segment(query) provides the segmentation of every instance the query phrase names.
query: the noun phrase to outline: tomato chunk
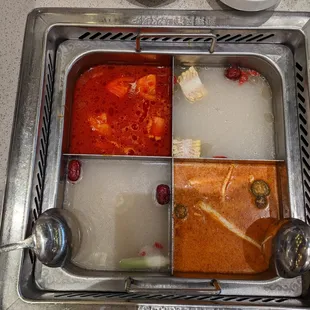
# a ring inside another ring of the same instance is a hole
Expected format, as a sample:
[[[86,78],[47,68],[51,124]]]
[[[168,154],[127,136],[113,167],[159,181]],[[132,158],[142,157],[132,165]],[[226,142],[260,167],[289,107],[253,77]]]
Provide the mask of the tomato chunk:
[[[107,117],[106,113],[102,113],[102,114],[96,117],[91,117],[88,119],[91,129],[98,132],[102,135],[107,136],[111,135],[111,128],[109,124],[107,122]]]
[[[162,139],[160,138],[164,135],[165,129],[165,121],[163,118],[159,117],[153,117],[152,122],[151,120],[150,135],[151,138],[155,137],[156,140]]]
[[[154,101],[156,98],[156,75],[152,74],[150,74],[141,78],[137,81],[137,90],[140,95],[145,99],[152,101]]]
[[[133,83],[134,81],[135,80],[131,77],[122,77],[114,80],[107,84],[107,90],[114,94],[115,95],[119,98],[123,98],[128,92],[130,87],[130,83]]]

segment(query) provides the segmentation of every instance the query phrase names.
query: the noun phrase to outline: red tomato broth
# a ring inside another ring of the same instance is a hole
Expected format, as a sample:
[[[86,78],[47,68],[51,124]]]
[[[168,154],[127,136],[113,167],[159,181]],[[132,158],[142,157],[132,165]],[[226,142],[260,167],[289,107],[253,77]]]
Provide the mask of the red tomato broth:
[[[132,155],[159,156],[171,156],[171,116],[172,112],[171,91],[172,72],[170,67],[159,67],[143,65],[101,65],[90,69],[82,74],[76,82],[72,110],[70,145],[69,149],[70,153],[81,154]],[[139,93],[141,85],[148,80],[148,88],[143,87],[143,92]],[[149,94],[144,93],[150,88]],[[158,128],[159,124],[163,128]],[[156,75],[154,88],[154,79]]]

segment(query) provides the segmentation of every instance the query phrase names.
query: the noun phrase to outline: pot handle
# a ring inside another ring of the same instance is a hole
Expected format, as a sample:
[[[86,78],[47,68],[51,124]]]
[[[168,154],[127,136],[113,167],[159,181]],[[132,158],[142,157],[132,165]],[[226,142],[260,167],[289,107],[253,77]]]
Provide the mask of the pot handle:
[[[153,32],[155,33],[149,32],[151,33],[144,32],[146,33],[142,32],[137,35],[136,40],[136,50],[137,52],[141,52],[141,39],[144,38],[170,38],[174,37],[179,38],[206,38],[211,40],[211,44],[209,50],[210,53],[213,53],[217,39],[216,35],[209,33],[204,33],[206,34],[200,33],[181,33],[183,34],[175,33],[161,33]]]
[[[169,294],[202,295],[217,295],[221,293],[221,289],[220,285],[217,280],[203,281],[195,279],[175,278],[164,278],[164,280],[158,277],[148,281],[142,280],[138,280],[130,277],[125,280],[125,288],[126,292],[131,293],[150,293]]]

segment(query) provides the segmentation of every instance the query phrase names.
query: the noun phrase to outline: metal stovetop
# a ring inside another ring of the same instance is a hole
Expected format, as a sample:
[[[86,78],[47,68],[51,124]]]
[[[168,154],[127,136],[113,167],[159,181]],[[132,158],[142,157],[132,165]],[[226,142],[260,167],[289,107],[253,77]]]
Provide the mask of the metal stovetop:
[[[67,40],[87,40],[92,41],[110,39],[114,37],[116,41],[132,40],[132,48],[134,52],[136,36],[143,31],[166,33],[170,32],[180,33],[187,33],[189,37],[186,41],[192,40],[190,33],[212,33],[217,36],[217,42],[220,50],[228,44],[240,45],[245,44],[270,44],[289,47],[294,57],[295,71],[290,73],[296,77],[296,102],[288,107],[294,110],[288,112],[293,113],[296,105],[296,119],[288,129],[295,139],[287,155],[292,162],[301,164],[290,167],[291,183],[301,184],[301,195],[295,195],[294,204],[305,206],[301,212],[295,210],[293,215],[309,222],[309,191],[310,177],[308,131],[307,116],[309,112],[308,87],[308,73],[307,36],[310,14],[292,13],[274,13],[271,17],[269,12],[252,15],[237,12],[197,11],[188,12],[180,11],[105,10],[67,9],[37,9],[30,14],[28,18],[24,42],[23,54],[8,170],[7,185],[2,216],[1,243],[14,242],[24,238],[29,231],[33,222],[45,207],[43,203],[48,199],[44,194],[45,174],[48,164],[46,159],[52,109],[56,52],[60,44]],[[119,307],[147,309],[190,309],[211,308],[293,308],[310,306],[307,295],[309,280],[307,276],[302,281],[305,298],[292,298],[288,297],[300,283],[301,279],[284,284],[274,283],[270,286],[270,290],[282,290],[285,297],[272,298],[265,296],[242,296],[242,289],[238,288],[229,295],[215,296],[203,300],[186,296],[182,299],[168,299],[163,297],[147,299],[135,295],[109,296],[114,294],[72,291],[68,291],[64,282],[57,284],[64,287],[61,292],[48,290],[42,291],[34,276],[35,258],[27,252],[12,252],[0,257],[0,262],[3,269],[1,276],[1,309],[115,309]],[[45,277],[45,284],[55,283],[55,278],[47,273]],[[140,43],[147,46],[153,38],[149,38]],[[183,42],[167,42],[176,45]],[[295,93],[295,86],[289,90]],[[127,32],[123,35],[124,27]]]

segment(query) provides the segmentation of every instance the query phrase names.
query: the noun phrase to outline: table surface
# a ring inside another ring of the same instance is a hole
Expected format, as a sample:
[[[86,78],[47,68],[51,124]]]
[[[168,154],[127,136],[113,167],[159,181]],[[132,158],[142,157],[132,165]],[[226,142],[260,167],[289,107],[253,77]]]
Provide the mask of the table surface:
[[[0,195],[4,188],[8,154],[9,150],[12,124],[13,119],[20,62],[22,45],[26,18],[28,13],[35,7],[70,7],[113,8],[145,8],[170,9],[221,10],[228,10],[229,8],[221,3],[217,0],[56,0],[52,1],[44,0],[14,0],[10,1],[2,0],[0,14],[0,40],[1,44],[0,55],[0,134]],[[283,0],[273,9],[276,11],[310,11],[310,0]]]

